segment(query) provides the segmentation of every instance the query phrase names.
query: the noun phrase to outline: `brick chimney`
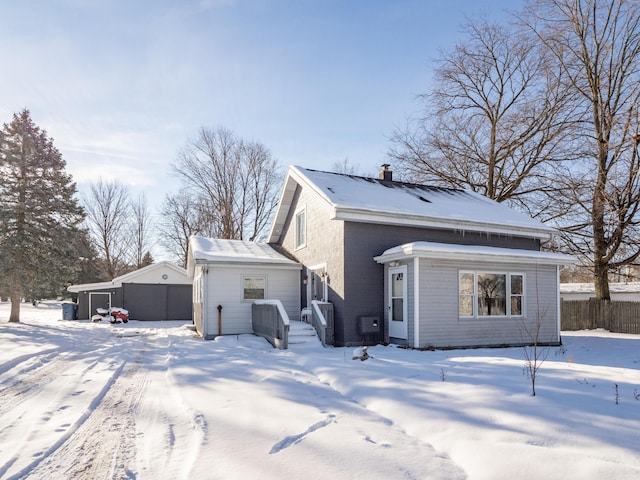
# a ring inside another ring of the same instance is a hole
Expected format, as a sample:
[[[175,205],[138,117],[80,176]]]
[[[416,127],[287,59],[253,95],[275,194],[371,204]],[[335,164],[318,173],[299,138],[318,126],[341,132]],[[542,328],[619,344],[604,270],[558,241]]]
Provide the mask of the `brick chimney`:
[[[392,170],[389,169],[390,165],[391,164],[382,164],[381,166],[382,168],[379,174],[379,179],[382,180],[388,181],[392,181]]]

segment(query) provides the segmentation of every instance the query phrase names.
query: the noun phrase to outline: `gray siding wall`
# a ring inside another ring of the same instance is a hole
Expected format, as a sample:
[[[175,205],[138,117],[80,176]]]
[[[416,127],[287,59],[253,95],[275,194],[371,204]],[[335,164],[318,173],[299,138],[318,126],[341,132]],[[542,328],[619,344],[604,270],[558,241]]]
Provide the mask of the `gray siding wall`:
[[[192,285],[144,284],[129,283],[117,288],[82,292],[78,292],[78,319],[88,319],[95,314],[95,305],[93,305],[93,312],[89,313],[89,293],[94,292],[111,293],[111,306],[124,308],[129,311],[129,318],[135,320],[192,320]]]
[[[420,295],[419,314],[419,347],[450,347],[516,345],[531,342],[526,330],[534,333],[536,323],[539,317],[542,323],[539,342],[544,343],[559,343],[557,327],[558,312],[557,307],[557,272],[555,266],[548,266],[517,264],[505,264],[481,262],[463,265],[449,262],[420,259],[419,274]],[[523,273],[525,277],[525,316],[510,318],[458,318],[458,274],[460,270],[473,270],[497,273]],[[411,335],[414,325],[410,323],[409,330]],[[415,317],[409,316],[411,323]]]
[[[385,330],[387,334],[385,304],[386,294],[384,286],[385,275],[383,266],[374,262],[373,257],[380,255],[387,249],[403,244],[418,241],[425,241],[458,244],[469,244],[535,250],[539,250],[539,241],[530,239],[487,234],[438,230],[345,222],[345,267],[345,306],[343,310],[344,334],[345,344],[360,344],[362,340],[357,331],[357,319],[364,315],[377,315],[385,319]],[[408,281],[407,286],[409,295],[413,296],[413,286]],[[409,338],[412,343],[413,330],[409,325]],[[408,273],[411,282],[411,267]],[[407,313],[411,319],[412,310]],[[457,276],[455,287],[457,296]],[[408,308],[413,309],[411,301]],[[457,298],[455,304],[457,309]]]
[[[326,262],[329,276],[329,301],[334,304],[335,326],[335,345],[361,345],[364,339],[358,332],[358,321],[361,316],[377,316],[385,319],[384,267],[372,259],[388,249],[405,243],[420,241],[460,244],[469,244],[533,250],[539,250],[539,241],[534,239],[472,232],[428,229],[338,221],[330,219],[333,208],[315,192],[298,187],[279,244],[275,246],[304,265],[311,266]],[[296,250],[294,245],[295,239],[294,216],[304,205],[306,209],[307,237],[306,247]],[[369,341],[382,342],[388,329],[386,322],[378,338],[367,337]],[[301,285],[301,305],[305,305],[306,297],[305,285]],[[410,326],[408,335],[413,335]]]
[[[122,307],[129,311],[129,318],[133,320],[153,321],[166,320],[192,320],[192,285],[187,285],[124,283],[123,288],[123,302]]]
[[[334,314],[336,319],[342,318],[344,305],[344,290],[345,286],[343,257],[344,247],[344,222],[329,219],[332,213],[332,207],[314,192],[310,192],[298,187],[294,197],[279,246],[286,254],[292,257],[305,266],[311,266],[326,263],[328,276],[328,301],[334,305]],[[305,248],[295,249],[295,229],[293,223],[295,215],[303,206],[306,210],[307,239]],[[344,324],[337,320],[335,326],[336,344],[342,344],[344,337]],[[300,306],[306,306],[306,285],[302,284],[300,290]]]
[[[98,290],[84,291],[79,292],[77,297],[78,299],[78,319],[89,319],[96,314],[95,310],[96,304],[92,305],[93,312],[89,312],[89,294],[92,292],[107,293],[111,292],[111,306],[116,307],[122,307],[123,303],[122,298],[122,288],[114,288]],[[95,304],[96,297],[94,297],[94,302]]]

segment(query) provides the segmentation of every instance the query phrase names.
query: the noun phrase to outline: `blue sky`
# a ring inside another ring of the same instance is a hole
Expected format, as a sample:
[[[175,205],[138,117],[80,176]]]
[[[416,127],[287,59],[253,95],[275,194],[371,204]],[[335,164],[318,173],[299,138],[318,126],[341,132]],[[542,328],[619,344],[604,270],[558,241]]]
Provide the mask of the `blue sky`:
[[[0,0],[0,46],[3,53],[0,81],[0,122],[9,122],[14,112],[29,107],[34,122],[47,130],[67,162],[67,168],[84,192],[91,180],[118,178],[130,187],[132,194],[145,193],[153,209],[168,194],[181,188],[168,168],[180,148],[204,126],[229,128],[242,138],[259,141],[268,147],[283,167],[292,164],[329,171],[333,163],[346,158],[365,174],[374,174],[384,161],[390,132],[418,107],[414,96],[427,91],[435,58],[462,37],[460,27],[466,17],[484,15],[493,20],[506,19],[505,9],[520,8],[525,0],[181,0],[35,0],[15,2]]]

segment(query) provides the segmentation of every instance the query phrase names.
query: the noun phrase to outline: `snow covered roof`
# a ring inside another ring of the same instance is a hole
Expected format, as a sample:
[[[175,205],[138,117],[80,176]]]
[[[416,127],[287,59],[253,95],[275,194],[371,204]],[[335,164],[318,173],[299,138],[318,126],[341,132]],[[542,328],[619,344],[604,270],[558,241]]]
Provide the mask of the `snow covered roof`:
[[[301,268],[299,264],[281,254],[268,244],[250,241],[221,239],[196,236],[191,236],[189,244],[189,256],[187,270],[190,276],[193,272],[194,263],[213,263],[236,264],[244,263],[280,265]]]
[[[472,245],[447,244],[432,242],[413,242],[387,249],[382,255],[373,258],[379,263],[385,263],[395,260],[405,259],[411,257],[446,259],[465,261],[474,260],[489,260],[511,263],[535,263],[549,265],[567,265],[575,263],[575,258],[569,255],[531,250],[517,249]]]
[[[115,278],[109,282],[104,282],[72,285],[67,288],[67,291],[77,293],[82,291],[97,290],[121,287],[123,283],[159,283],[182,284],[188,284],[186,270],[167,261],[161,261],[123,275]]]
[[[548,239],[555,233],[554,229],[535,219],[476,193],[468,191],[382,180],[306,169],[298,166],[290,166],[269,237],[269,243],[276,243],[282,233],[297,185],[311,188],[333,208],[333,219],[374,223],[488,232]]]

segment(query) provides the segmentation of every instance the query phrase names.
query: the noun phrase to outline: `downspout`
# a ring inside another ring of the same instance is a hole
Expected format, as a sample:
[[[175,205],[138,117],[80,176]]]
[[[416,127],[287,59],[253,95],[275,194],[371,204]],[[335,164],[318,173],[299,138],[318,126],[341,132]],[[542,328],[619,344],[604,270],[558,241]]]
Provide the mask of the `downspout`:
[[[419,323],[420,321],[420,311],[419,307],[420,303],[420,293],[419,270],[419,257],[414,257],[414,348],[420,348],[420,337],[419,339],[420,327]]]
[[[556,270],[557,268],[557,278],[556,282],[557,296],[557,338],[559,343],[562,344],[561,335],[561,307],[560,284],[560,276],[561,266],[557,264]]]
[[[202,290],[201,294],[202,308],[202,333],[203,339],[208,339],[208,321],[207,310],[208,288],[208,267],[203,265],[202,270]]]

